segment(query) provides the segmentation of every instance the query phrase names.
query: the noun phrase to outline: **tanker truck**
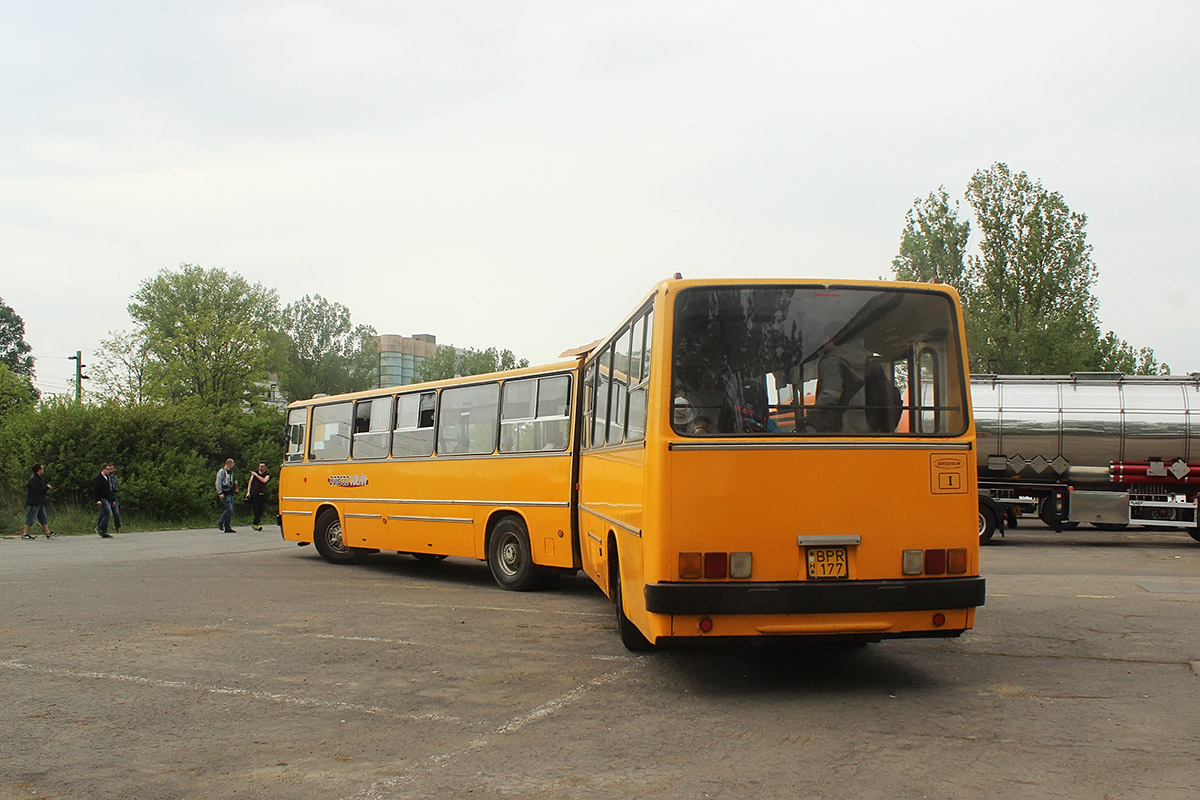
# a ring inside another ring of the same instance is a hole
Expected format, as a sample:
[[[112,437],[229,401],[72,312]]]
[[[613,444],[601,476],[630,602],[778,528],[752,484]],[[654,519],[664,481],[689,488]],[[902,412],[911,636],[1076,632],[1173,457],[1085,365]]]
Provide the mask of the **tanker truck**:
[[[1056,531],[1071,530],[1084,523],[1103,530],[1121,530],[1131,526],[1184,531],[1200,542],[1197,524],[1197,494],[1200,490],[1200,372],[1182,376],[1127,376],[1122,373],[1074,373],[1063,376],[972,375],[971,392],[977,431],[977,457],[979,496],[979,535],[982,543],[1015,524],[1020,515],[1035,515]]]

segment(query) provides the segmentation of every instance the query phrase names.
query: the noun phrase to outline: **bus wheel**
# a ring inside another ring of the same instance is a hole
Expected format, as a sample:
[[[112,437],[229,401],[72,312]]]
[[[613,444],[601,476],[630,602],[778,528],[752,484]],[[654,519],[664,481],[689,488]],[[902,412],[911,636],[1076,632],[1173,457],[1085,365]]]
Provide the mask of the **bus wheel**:
[[[651,643],[626,616],[623,606],[623,595],[619,565],[614,551],[610,561],[611,577],[610,581],[613,588],[613,599],[618,630],[623,645],[631,652],[644,652],[652,649]]]
[[[318,517],[314,533],[314,543],[317,550],[323,558],[331,563],[340,564],[349,564],[360,560],[367,551],[355,548],[349,548],[344,543],[342,526],[337,512],[329,508]]]
[[[1194,528],[1188,528],[1187,531],[1190,537],[1194,539],[1195,541],[1200,542],[1200,529]]]
[[[489,541],[487,559],[490,570],[495,580],[502,588],[512,591],[525,591],[536,589],[541,583],[541,571],[533,562],[528,533],[524,524],[519,518],[508,515],[495,524]]]
[[[992,538],[999,524],[999,521],[992,507],[981,503],[978,508],[978,533],[980,545],[989,542]]]

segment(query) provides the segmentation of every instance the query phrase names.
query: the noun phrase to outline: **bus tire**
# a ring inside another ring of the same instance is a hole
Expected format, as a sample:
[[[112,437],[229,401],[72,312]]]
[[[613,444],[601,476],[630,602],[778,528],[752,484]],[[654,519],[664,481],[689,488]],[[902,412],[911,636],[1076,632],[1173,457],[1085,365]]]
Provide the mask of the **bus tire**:
[[[978,532],[980,545],[991,541],[1000,523],[997,515],[995,506],[981,500],[979,504],[978,513]]]
[[[1200,529],[1196,528],[1190,528],[1186,530],[1188,534],[1194,541],[1200,542]]]
[[[610,580],[612,587],[613,600],[618,631],[623,645],[631,652],[644,652],[652,649],[653,645],[627,617],[623,607],[623,594],[618,557],[614,548],[611,552],[610,559]]]
[[[350,548],[345,545],[343,537],[343,530],[339,514],[333,509],[328,509],[318,516],[314,531],[314,545],[321,556],[330,563],[339,564],[351,564],[360,560],[371,551],[357,548]]]
[[[529,591],[538,588],[542,582],[542,571],[533,561],[528,532],[520,518],[513,516],[505,516],[494,525],[488,543],[487,561],[491,572],[498,585],[509,591]]]

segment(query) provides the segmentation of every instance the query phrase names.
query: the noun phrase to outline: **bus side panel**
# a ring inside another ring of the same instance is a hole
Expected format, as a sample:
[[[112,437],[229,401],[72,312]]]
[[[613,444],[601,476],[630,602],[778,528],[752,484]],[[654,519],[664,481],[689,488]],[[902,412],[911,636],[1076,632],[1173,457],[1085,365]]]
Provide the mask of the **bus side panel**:
[[[568,453],[543,455],[466,458],[437,458],[403,461],[309,463],[287,467],[281,479],[281,497],[308,495],[304,501],[286,504],[289,510],[313,511],[324,501],[336,505],[341,512],[347,546],[401,552],[412,552],[485,559],[487,523],[498,510],[515,513],[525,521],[535,562],[543,565],[570,568],[575,562],[569,541],[571,480]],[[313,520],[292,523],[285,517],[285,538],[312,541]]]
[[[608,552],[610,533],[616,539],[623,576],[632,575],[635,579],[641,574],[641,532],[644,522],[644,488],[645,449],[641,445],[617,449],[586,452],[581,458],[580,531],[580,545],[585,571],[610,598],[613,589],[608,584]],[[626,595],[640,597],[640,586],[623,584]]]

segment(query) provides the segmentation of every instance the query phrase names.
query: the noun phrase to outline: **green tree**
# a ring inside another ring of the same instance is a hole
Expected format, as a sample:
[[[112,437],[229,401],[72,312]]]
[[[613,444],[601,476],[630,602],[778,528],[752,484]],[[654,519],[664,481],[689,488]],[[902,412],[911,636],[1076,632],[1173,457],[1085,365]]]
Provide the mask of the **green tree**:
[[[352,326],[350,310],[342,304],[329,301],[319,295],[307,296],[287,305],[282,311],[282,328],[285,335],[281,344],[285,355],[279,366],[279,389],[287,400],[306,399],[318,393],[333,394],[367,389],[373,385],[377,356],[377,334],[373,327],[365,325]]]
[[[968,330],[969,347],[977,366],[988,366],[988,371],[1046,373],[1067,372],[1093,362],[1099,337],[1098,304],[1092,291],[1098,275],[1086,237],[1086,216],[1071,211],[1059,193],[1047,191],[1025,173],[1014,174],[1007,165],[1001,163],[975,173],[968,185],[967,197],[975,211],[982,238],[979,247],[981,254],[971,267],[971,301],[973,327]]]
[[[1032,374],[1115,369],[1117,364],[1132,367],[1121,371],[1162,372],[1170,369],[1156,361],[1150,348],[1134,349],[1110,331],[1101,337],[1094,287],[1098,274],[1086,236],[1086,215],[1072,212],[1059,192],[1049,192],[1023,172],[1014,174],[1006,164],[998,163],[973,174],[965,194],[975,214],[980,239],[977,256],[966,256],[970,222],[959,220],[957,203],[951,206],[944,188],[916,201],[907,214],[899,252],[892,265],[896,278],[911,280],[940,280],[955,287],[962,295],[972,369],[976,371]]]
[[[24,320],[0,297],[0,363],[8,367],[8,375],[3,383],[6,396],[14,390],[19,397],[31,396],[35,403],[40,394],[32,383],[35,376],[34,360],[31,354],[32,347],[24,340],[25,330]],[[11,385],[14,380],[23,386]]]
[[[970,232],[970,222],[958,220],[958,201],[951,207],[945,187],[939,187],[936,193],[931,192],[924,200],[918,200],[906,214],[906,222],[898,255],[893,261],[894,275],[901,280],[928,282],[937,281],[957,287],[965,285],[967,274],[966,250]]]
[[[149,376],[152,367],[145,340],[130,333],[110,331],[109,336],[101,341],[91,372],[93,391],[103,398],[129,405],[141,404],[151,399]]]
[[[423,360],[416,368],[416,380],[421,381],[432,381],[520,368],[530,365],[528,359],[518,359],[509,349],[499,350],[493,347],[480,351],[469,348],[461,351],[453,347],[439,345],[436,349],[434,357]]]
[[[127,308],[137,327],[134,336],[149,357],[146,375],[147,392],[173,401],[192,396],[215,408],[240,403],[257,395],[252,384],[265,378],[269,359],[269,335],[280,319],[277,293],[257,283],[251,284],[239,274],[184,263],[177,271],[165,270],[143,282]]]
[[[0,417],[22,407],[33,408],[39,398],[36,390],[25,376],[15,374],[7,363],[0,361]]]

